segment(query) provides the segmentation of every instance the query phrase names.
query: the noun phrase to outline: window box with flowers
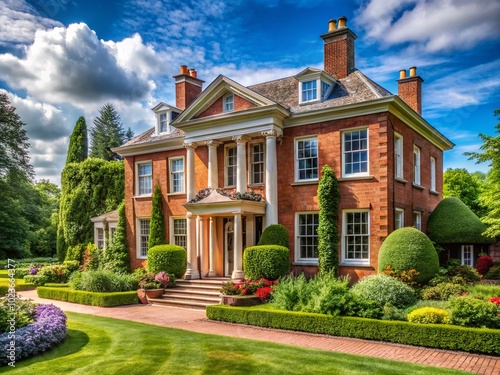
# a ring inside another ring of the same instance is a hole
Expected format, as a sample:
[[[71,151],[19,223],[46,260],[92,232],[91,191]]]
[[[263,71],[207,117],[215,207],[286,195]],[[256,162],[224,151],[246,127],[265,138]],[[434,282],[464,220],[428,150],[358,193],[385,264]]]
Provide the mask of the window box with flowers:
[[[277,280],[268,280],[263,278],[255,281],[248,280],[244,280],[237,282],[232,282],[232,281],[225,283],[221,289],[221,303],[225,305],[236,306],[252,306],[267,302],[270,299],[273,288],[277,283]]]

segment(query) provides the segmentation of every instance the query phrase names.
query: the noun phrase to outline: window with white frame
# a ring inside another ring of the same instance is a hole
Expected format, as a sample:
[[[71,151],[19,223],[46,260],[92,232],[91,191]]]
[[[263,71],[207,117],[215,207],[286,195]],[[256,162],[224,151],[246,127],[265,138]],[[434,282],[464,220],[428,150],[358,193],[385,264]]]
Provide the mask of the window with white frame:
[[[167,113],[162,113],[159,115],[160,127],[160,133],[168,133],[169,131],[168,121],[167,117]]]
[[[185,179],[184,164],[184,157],[173,157],[169,159],[170,179],[170,193],[184,193],[184,189],[185,184],[184,183]]]
[[[148,242],[150,230],[150,219],[137,219],[137,248],[138,258],[143,258],[143,259],[147,257],[148,247]]]
[[[295,172],[296,181],[309,181],[318,179],[318,142],[317,137],[306,138],[296,139],[295,143],[296,149],[296,161],[295,165],[296,173]]]
[[[234,96],[233,94],[229,94],[223,97],[223,111],[226,112],[230,112],[234,111]]]
[[[399,229],[404,227],[404,209],[398,208],[396,208],[395,211],[395,229]]]
[[[100,249],[104,249],[105,245],[104,229],[102,228],[96,228],[97,242],[97,247]]]
[[[331,91],[332,87],[333,86],[323,81],[321,81],[321,96],[322,100],[326,100],[328,97]]]
[[[368,129],[358,129],[360,130],[345,131],[342,136],[343,138],[343,176],[346,177],[368,175]]]
[[[416,229],[421,230],[422,226],[421,219],[422,219],[422,215],[421,212],[417,211],[414,211],[413,214],[413,225]]]
[[[113,243],[114,238],[116,230],[116,226],[112,226],[112,228],[110,225],[109,232],[109,242],[112,243]]]
[[[433,157],[431,157],[430,160],[430,190],[435,192],[436,190],[436,159]]]
[[[237,148],[233,146],[227,147],[225,149],[226,156],[225,154],[225,162],[226,186],[236,186],[237,170]]]
[[[250,184],[264,184],[264,147],[263,143],[250,143]]]
[[[173,218],[172,221],[172,228],[171,232],[172,242],[176,245],[186,248],[187,246],[187,222],[185,218]]]
[[[462,245],[461,248],[461,263],[462,265],[473,266],[473,254],[474,252],[473,245]]]
[[[302,95],[302,99],[301,102],[305,102],[312,101],[317,99],[317,80],[310,80],[312,81],[303,82],[301,83],[302,87],[301,91]]]
[[[394,134],[394,148],[395,170],[395,177],[403,179],[403,138],[402,136],[398,134]]]
[[[318,239],[317,230],[319,222],[319,213],[298,213],[296,216],[296,261],[310,261],[317,262],[318,256]]]
[[[369,264],[370,256],[369,210],[345,210],[343,213],[343,263],[358,263]]]
[[[152,163],[150,162],[137,163],[137,195],[150,195],[152,192]]]
[[[414,178],[413,183],[419,185],[421,184],[421,164],[420,166],[421,151],[419,147],[415,145],[414,146],[413,156],[414,168]]]

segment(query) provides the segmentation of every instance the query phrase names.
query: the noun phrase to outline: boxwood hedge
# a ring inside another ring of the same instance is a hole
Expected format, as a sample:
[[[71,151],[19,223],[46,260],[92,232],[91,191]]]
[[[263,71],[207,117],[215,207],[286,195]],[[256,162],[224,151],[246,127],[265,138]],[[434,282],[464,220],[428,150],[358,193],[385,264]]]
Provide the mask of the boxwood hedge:
[[[247,247],[244,252],[244,270],[246,278],[253,280],[257,280],[261,278],[272,279],[272,280],[277,279],[282,276],[287,275],[290,271],[290,252],[288,248],[277,245],[264,245],[260,246]]]
[[[68,288],[54,287],[38,287],[37,290],[38,297],[58,300],[77,303],[80,304],[107,307],[123,305],[136,304],[138,303],[137,291],[105,293],[72,290]]]
[[[481,328],[469,328],[439,324],[417,324],[401,321],[380,320],[351,317],[339,317],[328,315],[257,308],[246,308],[221,305],[207,306],[206,312],[209,319],[234,323],[244,324],[270,328],[285,329],[338,336],[358,338],[445,349],[500,355],[500,330]]]
[[[174,275],[178,279],[183,277],[187,267],[187,252],[183,247],[171,244],[167,244],[165,245],[157,245],[148,250],[148,263],[147,267],[149,272],[153,273],[164,272]]]

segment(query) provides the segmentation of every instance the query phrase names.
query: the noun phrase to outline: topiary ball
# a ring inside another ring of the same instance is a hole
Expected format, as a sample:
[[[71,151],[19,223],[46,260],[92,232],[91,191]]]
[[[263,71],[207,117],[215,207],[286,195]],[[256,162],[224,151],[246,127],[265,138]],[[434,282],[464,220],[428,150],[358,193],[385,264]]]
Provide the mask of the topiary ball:
[[[265,228],[259,240],[258,244],[259,246],[264,245],[277,245],[289,248],[289,235],[287,229],[283,225],[279,224],[272,224]]]
[[[157,245],[148,250],[148,254],[147,256],[148,262],[147,266],[148,272],[155,273],[162,272],[162,271],[175,276],[175,278],[182,278],[187,269],[187,252],[183,247],[171,244],[164,245]]]
[[[244,269],[245,277],[252,280],[257,280],[261,278],[271,279],[273,280],[288,274],[290,271],[290,253],[288,248],[277,245],[265,245],[259,246],[247,247],[244,252]]]
[[[439,261],[437,253],[431,241],[423,232],[411,227],[406,227],[395,230],[387,237],[380,248],[378,260],[378,268],[379,272],[383,272],[385,267],[389,265],[393,271],[398,272],[415,269],[419,274],[412,279],[418,283],[424,284],[437,274],[439,267]]]

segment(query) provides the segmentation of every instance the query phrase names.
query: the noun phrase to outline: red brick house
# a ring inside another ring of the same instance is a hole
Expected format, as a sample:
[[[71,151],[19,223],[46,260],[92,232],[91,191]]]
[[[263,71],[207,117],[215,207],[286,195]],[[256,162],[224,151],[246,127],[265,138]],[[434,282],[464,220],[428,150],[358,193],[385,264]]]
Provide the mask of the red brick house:
[[[245,87],[225,76],[219,76],[204,89],[196,71],[183,65],[175,78],[176,106],[161,103],[152,109],[157,119],[156,126],[116,149],[125,159],[125,191],[127,226],[132,268],[139,267],[146,259],[153,186],[161,185],[169,241],[186,247],[188,258],[187,279],[211,276],[243,277],[242,261],[244,248],[256,244],[263,229],[269,224],[282,223],[289,231],[292,268],[295,272],[315,273],[317,268],[318,183],[322,166],[328,164],[335,170],[340,185],[339,226],[342,237],[339,246],[340,274],[350,274],[353,281],[376,270],[378,251],[383,240],[394,228],[413,226],[425,231],[428,216],[441,199],[444,151],[454,147],[451,142],[421,117],[421,86],[423,81],[412,67],[407,78],[405,69],[400,72],[398,95],[393,95],[355,68],[354,34],[346,25],[346,17],[329,21],[329,31],[321,36],[324,41],[324,70],[308,68],[294,76]],[[253,191],[264,196],[261,202],[228,197],[226,193]]]

